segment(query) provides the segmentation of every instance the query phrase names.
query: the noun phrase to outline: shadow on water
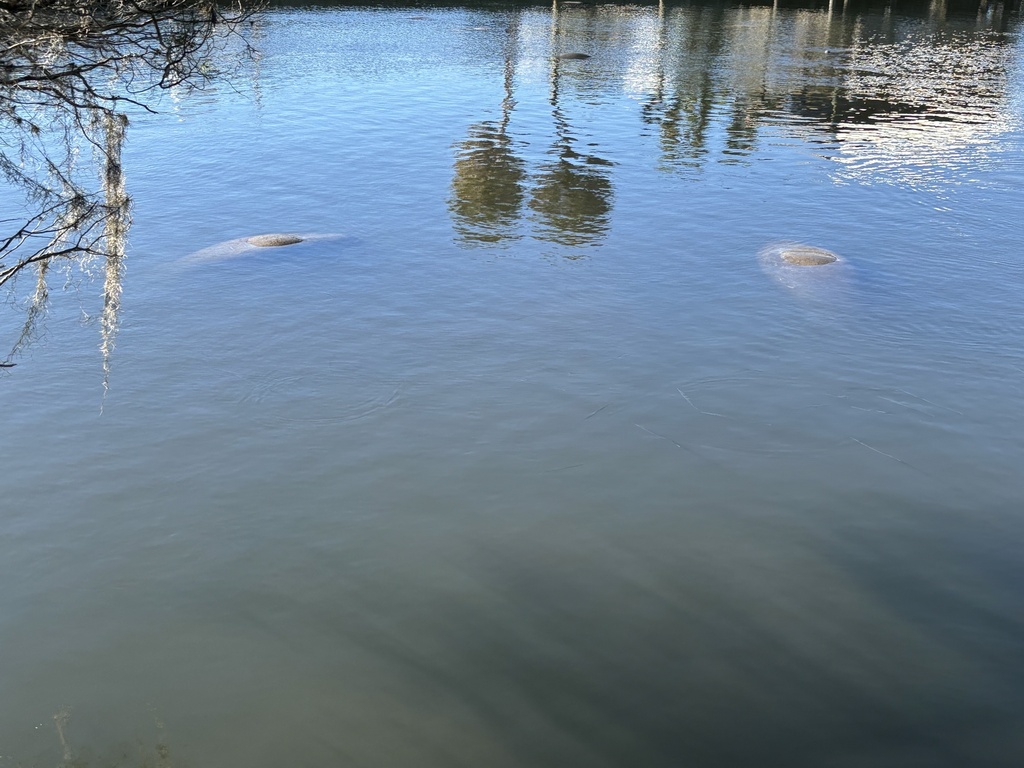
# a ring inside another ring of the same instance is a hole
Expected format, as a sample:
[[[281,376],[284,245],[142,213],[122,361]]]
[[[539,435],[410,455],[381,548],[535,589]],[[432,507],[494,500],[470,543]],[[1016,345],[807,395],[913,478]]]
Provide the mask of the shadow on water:
[[[1021,598],[1010,586],[1022,574],[1008,547],[999,562],[984,562],[984,535],[961,547],[943,509],[890,509],[891,500],[876,499],[879,508],[863,510],[864,522],[879,522],[887,514],[932,518],[937,526],[921,543],[915,533],[891,537],[869,526],[854,528],[846,540],[788,513],[763,524],[758,542],[749,541],[747,525],[713,524],[684,507],[634,526],[605,528],[600,514],[588,513],[586,531],[563,519],[546,519],[542,541],[524,530],[449,556],[447,564],[459,577],[452,591],[375,592],[372,577],[353,592],[344,623],[328,619],[337,606],[319,605],[317,616],[364,669],[384,670],[373,681],[388,693],[364,699],[372,717],[386,717],[392,737],[423,753],[413,764],[452,765],[484,743],[494,764],[524,766],[760,766],[802,768],[821,766],[978,765],[1011,767],[1019,754],[1020,652],[1021,614],[1001,615],[998,606],[1020,606]],[[459,739],[441,745],[423,720],[458,731]],[[716,515],[737,524],[742,516],[724,507]],[[886,552],[886,566],[875,568],[871,553]],[[347,667],[335,658],[330,663],[336,675]],[[958,583],[984,588],[961,594]],[[994,587],[991,603],[981,596]]]

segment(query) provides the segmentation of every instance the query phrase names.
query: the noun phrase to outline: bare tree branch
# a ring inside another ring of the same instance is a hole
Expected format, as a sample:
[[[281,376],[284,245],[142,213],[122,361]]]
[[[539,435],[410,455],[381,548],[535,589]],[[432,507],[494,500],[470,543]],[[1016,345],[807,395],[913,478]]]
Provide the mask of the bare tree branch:
[[[0,222],[0,287],[11,289],[19,273],[40,264],[37,289],[28,306],[33,319],[45,304],[45,265],[59,259],[106,259],[103,326],[104,371],[116,324],[125,241],[130,221],[130,205],[121,165],[121,152],[129,111],[152,111],[155,95],[167,89],[202,89],[231,72],[219,68],[234,60],[240,66],[256,57],[246,35],[255,6],[217,4],[211,0],[0,0],[0,172],[10,185],[20,188],[35,211],[22,222]],[[14,351],[22,347],[27,334],[22,332]]]

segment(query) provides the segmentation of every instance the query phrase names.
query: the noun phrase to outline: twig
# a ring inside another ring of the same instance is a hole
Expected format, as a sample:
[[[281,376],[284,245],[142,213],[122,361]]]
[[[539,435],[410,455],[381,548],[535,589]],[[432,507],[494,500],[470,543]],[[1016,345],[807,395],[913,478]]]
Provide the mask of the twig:
[[[635,426],[648,433],[652,435],[661,439],[666,440],[674,444],[677,448],[684,449],[684,446],[672,439],[666,436],[653,431],[635,422]]]
[[[864,447],[876,453],[891,459],[920,472],[924,472],[921,469],[899,458],[871,446],[856,438],[851,436],[850,439]]]
[[[702,414],[712,416],[729,419],[732,417],[717,413],[705,411],[697,407],[685,393],[681,389],[677,388],[677,390],[686,402],[695,410]]]
[[[962,416],[963,413],[955,409],[935,403],[925,398],[918,396],[903,389],[897,388],[897,391],[938,408],[951,411],[952,412]]]

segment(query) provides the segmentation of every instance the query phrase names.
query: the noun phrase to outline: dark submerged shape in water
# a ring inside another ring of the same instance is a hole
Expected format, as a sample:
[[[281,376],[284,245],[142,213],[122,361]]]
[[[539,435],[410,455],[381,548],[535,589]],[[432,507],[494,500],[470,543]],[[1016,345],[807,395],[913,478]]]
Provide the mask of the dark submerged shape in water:
[[[251,245],[259,247],[273,247],[284,246],[298,243],[303,241],[302,237],[291,234],[286,234],[275,233],[271,234],[263,234],[254,236],[247,238],[246,242]]]
[[[589,54],[574,52],[558,54],[555,58],[559,60],[584,60],[590,58]]]
[[[834,263],[838,260],[837,255],[824,249],[803,245],[787,247],[780,250],[779,256],[786,263],[798,266],[821,266]]]

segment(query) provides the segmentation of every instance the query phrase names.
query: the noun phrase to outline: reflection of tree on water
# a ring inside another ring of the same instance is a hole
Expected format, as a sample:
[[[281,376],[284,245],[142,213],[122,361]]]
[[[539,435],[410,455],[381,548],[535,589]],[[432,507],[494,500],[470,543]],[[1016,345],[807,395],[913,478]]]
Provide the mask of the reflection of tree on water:
[[[557,105],[557,89],[552,97],[556,139],[548,153],[557,159],[541,166],[537,175],[530,205],[541,225],[537,238],[571,246],[594,244],[608,231],[613,187],[606,168],[612,163],[593,154],[585,155],[573,149],[576,141],[564,112]]]
[[[869,125],[901,115],[918,115],[928,113],[928,107],[921,105],[880,98],[862,97],[848,93],[846,88],[841,86],[834,86],[827,88],[816,88],[808,87],[792,95],[789,101],[789,111],[796,115],[812,119],[826,128],[835,131],[841,125]]]
[[[515,151],[517,143],[508,130],[514,106],[514,59],[518,22],[510,22],[505,48],[504,79],[505,94],[501,121],[485,121],[470,127],[468,138],[458,145],[449,207],[459,239],[471,243],[497,243],[521,237],[515,230],[521,222],[527,184],[532,179],[529,207],[538,226],[535,238],[572,247],[596,243],[607,232],[612,193],[612,185],[606,167],[612,164],[594,154],[581,154],[573,148],[577,141],[559,98],[560,67],[577,67],[577,63],[566,63],[552,55],[550,100],[556,137],[548,153],[554,159],[540,164],[534,174],[528,174],[527,164]],[[552,37],[557,38],[558,2],[553,6]],[[557,49],[553,38],[552,53]]]
[[[206,0],[139,0],[129,5],[98,0],[14,0],[0,3],[0,169],[9,184],[22,190],[33,211],[24,220],[1,222],[10,229],[0,236],[0,283],[17,302],[16,279],[27,270],[35,269],[35,288],[28,298],[26,319],[4,363],[5,367],[32,340],[48,299],[47,276],[56,263],[81,266],[87,275],[98,260],[103,262],[104,284],[100,322],[105,376],[116,332],[130,206],[120,158],[130,109],[148,110],[153,94],[167,88],[200,88],[217,75],[212,56],[239,38],[236,29],[249,14],[237,9],[227,13]]]
[[[663,160],[667,166],[700,167],[709,154],[708,140],[719,114],[726,113],[729,119],[722,124],[725,139],[724,156],[748,156],[755,149],[759,125],[763,115],[777,106],[780,99],[771,95],[764,81],[773,31],[770,17],[762,21],[764,34],[752,40],[744,40],[731,27],[729,16],[743,12],[718,5],[683,12],[676,8],[669,17],[662,2],[659,6],[659,30],[656,54],[657,67],[656,84],[641,106],[642,121],[658,128]],[[741,81],[729,84],[728,79]]]
[[[722,46],[721,20],[726,10],[720,6],[693,11],[691,34],[677,43],[682,50],[677,71],[666,74],[666,60],[675,60],[670,54],[665,10],[663,2],[659,7],[658,65],[657,86],[642,105],[642,120],[660,128],[660,142],[665,162],[669,164],[699,165],[706,152],[706,135],[711,122],[711,112],[715,102],[714,64]]]
[[[459,237],[467,242],[495,243],[518,237],[513,231],[519,219],[525,195],[523,188],[526,176],[525,162],[514,153],[515,140],[507,133],[515,103],[513,95],[514,79],[514,46],[516,20],[513,16],[505,44],[504,81],[505,98],[502,103],[501,121],[485,121],[471,127],[468,138],[459,144],[449,205]]]
[[[612,183],[606,171],[592,166],[611,164],[594,156],[582,157],[573,151],[569,139],[563,139],[552,150],[560,155],[558,160],[543,167],[537,177],[537,184],[529,207],[538,215],[543,227],[537,235],[541,239],[572,246],[593,244],[599,241],[609,228],[608,217],[611,209]]]
[[[469,137],[460,145],[449,204],[459,236],[467,242],[495,243],[519,237],[512,232],[519,217],[524,197],[523,184],[526,176],[525,163],[515,155],[513,149],[514,141],[507,133],[508,119],[506,115],[500,122],[486,121],[471,127]]]
[[[963,145],[980,147],[1007,122],[1005,104],[1013,38],[1002,33],[1008,14],[1000,5],[994,15],[979,19],[947,15],[939,3],[903,16],[836,1],[831,11],[714,4],[641,10],[591,6],[569,8],[555,0],[550,18],[525,11],[511,28],[505,51],[506,97],[501,120],[474,125],[456,160],[451,211],[462,240],[497,243],[517,235],[524,206],[536,238],[573,247],[600,241],[609,226],[613,188],[607,162],[592,151],[581,116],[586,93],[600,99],[620,86],[638,101],[645,135],[656,136],[661,167],[694,171],[710,161],[741,162],[757,151],[763,131],[806,138],[842,158],[843,175],[899,177],[883,169],[910,168],[914,185],[927,173],[924,161],[936,168],[964,161]],[[515,141],[517,123],[536,113],[521,107],[512,116],[513,63],[518,45],[525,53],[524,73],[546,53],[553,136],[540,145],[547,154],[533,163],[524,143]],[[588,51],[597,55],[589,61],[563,59],[559,55]],[[549,42],[543,46],[541,25],[549,27]],[[949,147],[951,136],[959,142],[955,159]]]
[[[537,235],[539,239],[571,246],[588,245],[598,243],[608,230],[613,190],[607,167],[613,164],[593,154],[581,154],[573,148],[577,141],[568,118],[560,103],[560,88],[564,67],[578,68],[580,64],[551,56],[550,99],[555,130],[555,140],[548,152],[555,160],[542,165],[535,177],[536,182],[530,205],[540,226]],[[552,55],[558,51],[559,23],[558,1],[554,0],[552,7]]]

